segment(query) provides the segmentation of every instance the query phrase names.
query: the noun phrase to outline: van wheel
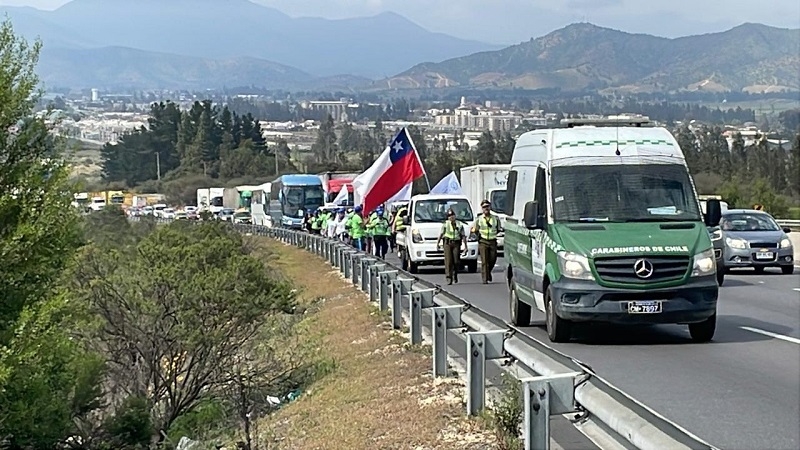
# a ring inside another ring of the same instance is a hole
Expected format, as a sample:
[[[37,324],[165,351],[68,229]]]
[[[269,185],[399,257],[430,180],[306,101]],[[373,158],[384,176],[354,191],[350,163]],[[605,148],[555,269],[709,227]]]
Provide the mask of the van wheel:
[[[414,263],[414,262],[409,260],[408,263],[408,272],[412,274],[417,274],[418,272],[418,268],[419,268],[418,264]]]
[[[401,269],[405,271],[409,271],[409,261],[407,255],[403,250],[401,253]]]
[[[477,273],[478,269],[478,262],[477,260],[475,261],[471,261],[467,262],[466,266],[469,273]]]
[[[544,295],[544,297],[546,320],[546,330],[550,341],[558,343],[570,341],[571,336],[571,322],[558,317],[553,306],[551,290],[549,285]]]
[[[718,268],[716,274],[716,278],[719,286],[722,286],[724,281],[725,273],[724,269],[720,268]]]
[[[698,343],[703,343],[711,341],[714,337],[716,325],[716,313],[702,322],[689,324],[689,331],[693,342]]]
[[[783,274],[785,275],[789,275],[793,274],[794,270],[794,266],[792,265],[790,266],[782,266],[781,269]]]
[[[530,325],[531,319],[531,306],[519,300],[516,289],[516,285],[512,279],[509,284],[509,300],[511,323],[516,326],[526,327]]]

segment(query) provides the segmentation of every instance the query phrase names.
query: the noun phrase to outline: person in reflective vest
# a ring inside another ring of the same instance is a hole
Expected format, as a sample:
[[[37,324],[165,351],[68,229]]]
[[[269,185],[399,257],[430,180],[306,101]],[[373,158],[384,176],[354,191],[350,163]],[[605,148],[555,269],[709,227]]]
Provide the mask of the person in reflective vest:
[[[319,210],[316,210],[312,218],[311,229],[312,227],[312,233],[316,234],[320,234],[320,231],[322,223],[322,219],[321,214]]]
[[[366,232],[364,220],[362,216],[362,208],[360,204],[354,208],[354,213],[349,221],[349,232],[352,246],[361,251],[365,251],[365,232]]]
[[[456,220],[456,216],[454,211],[451,209],[447,211],[447,218],[442,226],[439,238],[437,242],[437,248],[442,248],[444,252],[445,273],[448,284],[458,283],[458,268],[460,264],[460,255],[462,251],[466,251],[467,246],[463,228]]]
[[[397,234],[405,230],[406,226],[403,222],[403,218],[408,215],[408,208],[405,206],[401,206],[397,211],[394,217],[392,225],[392,232],[391,236],[392,250],[394,252],[396,248],[398,252],[398,257],[401,257],[399,250],[399,246],[397,246]]]
[[[327,237],[328,235],[327,231],[328,229],[328,223],[330,219],[330,215],[329,211],[322,211],[320,217],[320,230],[322,235]]]
[[[388,240],[390,233],[390,228],[388,219],[385,217],[383,207],[379,207],[376,211],[374,216],[370,220],[369,227],[371,231],[373,243],[375,250],[375,255],[381,259],[385,259],[386,254],[388,250]]]
[[[479,242],[479,253],[481,261],[482,271],[482,283],[486,284],[492,281],[492,272],[497,260],[497,236],[501,229],[499,218],[491,213],[491,204],[488,200],[484,200],[481,204],[483,213],[476,218],[471,231],[478,236]]]

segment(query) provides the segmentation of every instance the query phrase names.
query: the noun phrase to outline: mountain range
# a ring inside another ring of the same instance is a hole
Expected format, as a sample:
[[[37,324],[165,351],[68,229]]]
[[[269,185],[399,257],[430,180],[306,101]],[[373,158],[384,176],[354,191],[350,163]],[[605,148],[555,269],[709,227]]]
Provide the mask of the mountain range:
[[[109,58],[104,66],[111,71],[116,63],[133,49],[161,53],[146,58],[160,60],[171,54],[192,57],[191,66],[237,64],[245,73],[274,63],[279,69],[275,78],[279,85],[288,65],[308,74],[304,78],[350,75],[371,79],[390,76],[422,61],[438,61],[479,51],[498,49],[502,46],[466,40],[426,30],[398,14],[384,13],[370,17],[336,20],[317,18],[292,18],[274,9],[244,0],[74,0],[53,11],[45,11],[27,7],[0,7],[0,15],[7,13],[17,32],[28,38],[40,37],[50,54],[43,55],[42,78],[49,79],[49,67],[64,67],[75,62],[76,78],[93,74],[80,64],[80,58],[91,54],[94,62]],[[273,80],[269,70],[260,78],[252,81]],[[112,81],[102,75],[92,82]],[[243,57],[265,60],[241,62]],[[208,60],[221,60],[212,65]]]
[[[197,89],[244,86],[289,89],[359,90],[461,88],[559,88],[564,91],[605,90],[644,92],[686,90],[723,91],[800,90],[800,30],[781,29],[755,24],[745,24],[725,32],[671,39],[622,32],[585,23],[574,24],[541,37],[506,48],[431,32],[394,13],[351,19],[292,18],[276,10],[244,0],[75,0],[53,11],[0,6],[0,14],[8,14],[17,32],[28,38],[40,37],[44,44],[38,71],[47,87],[98,88],[174,88]]]
[[[497,51],[481,52],[436,63],[422,63],[398,75],[374,84],[379,87],[396,89],[450,87],[456,86],[521,88],[528,89],[559,88],[565,91],[611,89],[630,92],[658,92],[682,90],[763,92],[800,89],[800,29],[781,29],[758,24],[747,23],[723,32],[669,39],[642,34],[631,34],[586,23],[577,23],[538,38]]]

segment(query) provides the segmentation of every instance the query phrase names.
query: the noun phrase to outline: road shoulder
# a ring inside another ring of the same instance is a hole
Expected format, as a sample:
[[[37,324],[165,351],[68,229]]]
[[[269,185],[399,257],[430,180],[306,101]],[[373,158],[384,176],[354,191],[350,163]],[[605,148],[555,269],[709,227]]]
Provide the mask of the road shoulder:
[[[299,397],[259,424],[260,436],[281,448],[352,449],[371,449],[388,448],[468,450],[495,448],[496,439],[483,420],[464,417],[464,383],[459,379],[434,380],[431,376],[430,348],[411,347],[400,333],[391,330],[387,315],[380,313],[367,300],[366,295],[356,289],[321,259],[295,248],[269,240],[275,258],[271,262],[292,279],[305,299],[317,299],[318,310],[310,313],[303,329],[309,339],[318,340],[318,357],[328,361],[326,372]]]

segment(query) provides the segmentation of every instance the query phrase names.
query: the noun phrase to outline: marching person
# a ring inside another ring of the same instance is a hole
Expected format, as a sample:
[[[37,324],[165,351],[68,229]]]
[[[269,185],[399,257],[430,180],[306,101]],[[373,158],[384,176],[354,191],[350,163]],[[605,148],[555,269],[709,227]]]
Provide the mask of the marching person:
[[[357,205],[354,209],[354,213],[349,220],[348,224],[351,241],[353,247],[360,251],[365,251],[365,223],[362,214],[362,205]]]
[[[483,214],[477,217],[471,231],[479,237],[479,253],[481,261],[482,273],[482,283],[486,284],[492,281],[492,272],[497,260],[497,251],[498,247],[497,240],[497,236],[501,229],[499,218],[491,213],[491,204],[487,199],[481,202]]]
[[[379,206],[376,211],[376,214],[370,220],[370,227],[375,254],[379,259],[384,259],[388,250],[388,241],[390,233],[390,228],[388,219],[385,217],[383,207]]]
[[[403,222],[403,218],[407,216],[408,212],[408,209],[405,205],[400,207],[394,217],[392,228],[392,238],[393,244],[392,251],[394,252],[396,247],[398,252],[398,258],[402,257],[401,256],[397,244],[396,238],[398,233],[405,230],[406,226]]]
[[[458,270],[460,263],[460,255],[462,251],[466,251],[467,246],[463,228],[457,223],[455,212],[451,209],[447,211],[447,220],[443,223],[440,235],[437,241],[437,248],[443,248],[444,252],[445,268],[446,277],[448,284],[458,283]]]
[[[337,218],[335,222],[335,227],[334,236],[342,241],[347,243],[348,239],[346,226],[348,218],[346,214],[345,208],[340,208],[338,211]]]
[[[336,232],[337,225],[341,215],[339,213],[342,209],[337,210],[336,214],[331,216],[327,221],[326,226],[326,237],[337,240],[338,236]]]

